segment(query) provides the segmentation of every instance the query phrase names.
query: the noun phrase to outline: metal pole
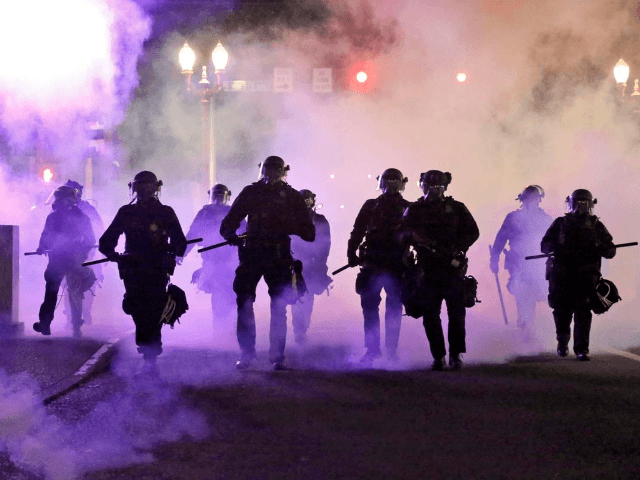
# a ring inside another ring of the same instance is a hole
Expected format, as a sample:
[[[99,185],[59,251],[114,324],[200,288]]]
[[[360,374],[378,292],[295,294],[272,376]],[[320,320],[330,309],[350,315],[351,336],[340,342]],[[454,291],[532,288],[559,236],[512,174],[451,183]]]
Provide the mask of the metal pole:
[[[211,188],[216,182],[216,168],[215,145],[215,106],[217,93],[212,95],[210,106],[210,119],[209,142],[210,147],[209,166],[209,183],[206,187]]]

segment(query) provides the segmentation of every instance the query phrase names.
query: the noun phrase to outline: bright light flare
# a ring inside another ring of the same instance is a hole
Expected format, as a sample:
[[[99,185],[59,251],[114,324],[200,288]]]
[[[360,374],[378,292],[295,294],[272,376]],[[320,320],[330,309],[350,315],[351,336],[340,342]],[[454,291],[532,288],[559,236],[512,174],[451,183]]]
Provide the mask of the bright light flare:
[[[43,167],[40,172],[39,176],[45,183],[49,183],[53,181],[55,178],[55,172],[49,167]]]
[[[464,70],[459,70],[456,75],[456,80],[460,83],[464,83],[467,81],[468,77],[468,73]]]
[[[349,84],[349,88],[353,91],[364,93],[370,92],[376,88],[377,76],[377,65],[371,61],[362,61],[353,65],[349,71],[348,78]]]
[[[120,105],[120,94],[127,98],[131,89],[137,85],[136,63],[144,41],[150,33],[150,22],[140,7],[131,0],[34,0],[29,2],[3,1],[0,16],[0,59],[0,96],[7,99],[2,116],[6,121],[27,120],[36,115],[46,124],[49,119],[63,130],[63,120],[77,117],[77,113],[100,112],[115,116]]]
[[[613,70],[614,76],[618,84],[626,84],[629,76],[629,67],[627,63],[623,59],[619,59]]]
[[[195,63],[196,57],[195,53],[188,44],[189,43],[185,42],[179,53],[179,62],[183,73],[193,73],[193,67]]]
[[[216,72],[225,70],[228,60],[229,56],[227,51],[223,45],[219,42],[218,42],[212,53],[212,59],[214,66]]]
[[[333,179],[335,178],[335,175],[334,174],[330,174],[330,178]]]

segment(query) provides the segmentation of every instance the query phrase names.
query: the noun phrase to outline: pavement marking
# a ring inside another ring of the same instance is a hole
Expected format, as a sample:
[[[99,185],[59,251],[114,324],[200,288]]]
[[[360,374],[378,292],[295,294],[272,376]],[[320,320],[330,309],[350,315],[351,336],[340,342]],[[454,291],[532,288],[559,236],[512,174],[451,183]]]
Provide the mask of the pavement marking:
[[[599,347],[603,350],[615,355],[617,355],[640,362],[640,356],[623,350],[617,349],[613,347]]]

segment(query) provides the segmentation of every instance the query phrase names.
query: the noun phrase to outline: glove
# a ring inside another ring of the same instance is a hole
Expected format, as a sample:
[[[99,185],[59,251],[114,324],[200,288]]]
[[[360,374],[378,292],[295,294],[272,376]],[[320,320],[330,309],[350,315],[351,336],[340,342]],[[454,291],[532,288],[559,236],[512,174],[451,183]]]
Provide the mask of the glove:
[[[237,235],[233,234],[235,235],[230,236],[226,239],[229,243],[230,245],[239,246],[243,246],[244,244],[244,238],[239,238]]]
[[[361,264],[361,259],[355,254],[353,254],[348,256],[348,263],[349,267],[353,267],[357,266]]]
[[[490,270],[493,272],[491,273],[497,274],[499,271],[499,262],[498,258],[491,258],[490,261]]]
[[[109,260],[110,261],[114,262],[118,262],[120,258],[120,254],[116,253],[118,252],[114,252],[107,255],[106,256]]]
[[[43,248],[39,247],[36,250],[36,254],[41,255],[45,254],[45,250]]]

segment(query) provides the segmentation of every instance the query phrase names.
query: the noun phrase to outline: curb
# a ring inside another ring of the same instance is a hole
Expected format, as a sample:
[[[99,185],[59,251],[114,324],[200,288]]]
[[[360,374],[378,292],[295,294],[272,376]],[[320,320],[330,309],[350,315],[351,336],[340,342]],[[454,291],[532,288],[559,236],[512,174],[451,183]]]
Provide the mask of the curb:
[[[86,382],[92,377],[106,370],[110,366],[110,361],[117,349],[117,345],[119,341],[135,330],[130,330],[118,338],[114,338],[109,340],[105,343],[75,372],[54,385],[46,388],[39,393],[43,398],[43,404],[47,405],[63,396]]]

